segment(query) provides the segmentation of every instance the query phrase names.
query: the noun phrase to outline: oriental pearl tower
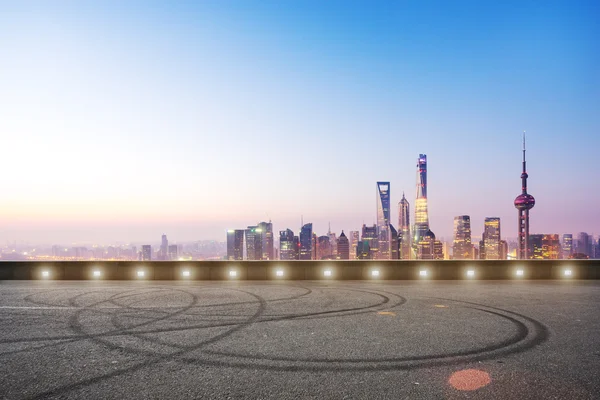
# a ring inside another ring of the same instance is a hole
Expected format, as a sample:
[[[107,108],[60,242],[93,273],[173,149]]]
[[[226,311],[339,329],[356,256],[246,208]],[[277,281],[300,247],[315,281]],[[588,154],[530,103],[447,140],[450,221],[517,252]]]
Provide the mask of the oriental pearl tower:
[[[519,246],[518,251],[518,259],[529,259],[529,210],[533,208],[535,204],[535,200],[533,196],[527,193],[527,181],[528,175],[526,171],[525,146],[525,131],[523,134],[523,150],[522,172],[521,176],[522,182],[522,193],[515,199],[514,204],[518,211],[519,216],[518,219],[518,242]]]

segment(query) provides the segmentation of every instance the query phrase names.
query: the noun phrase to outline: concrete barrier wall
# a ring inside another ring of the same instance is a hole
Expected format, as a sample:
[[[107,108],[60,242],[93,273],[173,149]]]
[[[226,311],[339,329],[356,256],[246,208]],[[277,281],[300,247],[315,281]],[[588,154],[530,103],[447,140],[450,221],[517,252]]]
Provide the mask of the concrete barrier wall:
[[[426,279],[447,280],[470,279],[600,279],[600,260],[529,260],[525,261],[503,260],[454,260],[432,261],[422,260],[392,261],[359,260],[361,261],[203,261],[181,262],[103,261],[28,262],[0,261],[0,280],[31,280],[42,279],[65,280],[91,280],[95,279],[116,280],[271,280],[279,279],[298,280],[317,280],[328,279],[351,280],[403,280]],[[326,276],[326,270],[330,271],[330,275]],[[518,275],[518,271],[522,271],[522,275]],[[421,271],[426,271],[425,277]],[[468,271],[473,271],[470,277]]]

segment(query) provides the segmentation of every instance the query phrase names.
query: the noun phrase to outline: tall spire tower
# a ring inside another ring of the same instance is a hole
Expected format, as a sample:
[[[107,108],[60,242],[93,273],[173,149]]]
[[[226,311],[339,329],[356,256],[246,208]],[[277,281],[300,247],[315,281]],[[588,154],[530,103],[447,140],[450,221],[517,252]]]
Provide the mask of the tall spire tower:
[[[413,233],[414,237],[412,243],[415,254],[417,253],[417,247],[419,243],[425,236],[429,230],[429,223],[427,201],[427,158],[425,154],[420,154],[418,159],[417,168],[416,198],[415,201],[415,223]]]
[[[518,251],[518,259],[529,259],[529,210],[533,208],[535,204],[535,200],[533,196],[527,193],[527,181],[528,175],[526,171],[526,157],[525,136],[525,132],[523,132],[523,150],[522,172],[521,176],[522,184],[522,193],[515,199],[514,204],[518,211],[519,216],[518,219],[518,242],[519,246]]]
[[[402,198],[398,205],[399,213],[398,229],[398,233],[400,240],[400,259],[411,259],[411,250],[410,219],[409,203],[405,197],[403,192]]]

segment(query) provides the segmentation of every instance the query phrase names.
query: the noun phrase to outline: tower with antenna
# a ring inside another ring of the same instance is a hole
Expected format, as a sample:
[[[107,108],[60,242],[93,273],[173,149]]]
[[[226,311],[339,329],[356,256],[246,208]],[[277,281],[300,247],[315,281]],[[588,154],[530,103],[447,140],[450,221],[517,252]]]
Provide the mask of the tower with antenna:
[[[527,181],[528,175],[526,171],[526,157],[525,132],[523,132],[523,150],[522,172],[521,176],[522,184],[522,193],[516,197],[514,204],[518,211],[518,259],[529,259],[529,210],[533,208],[535,204],[535,200],[533,196],[527,193]]]

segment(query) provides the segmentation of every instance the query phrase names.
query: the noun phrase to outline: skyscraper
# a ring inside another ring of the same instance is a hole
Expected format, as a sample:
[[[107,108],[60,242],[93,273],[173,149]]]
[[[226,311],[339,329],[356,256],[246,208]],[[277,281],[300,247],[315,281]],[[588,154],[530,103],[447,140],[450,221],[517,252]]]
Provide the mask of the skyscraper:
[[[284,231],[279,231],[280,241],[280,246],[279,244],[280,252],[280,260],[297,260],[298,251],[297,244],[294,239],[295,238],[294,233],[289,228]]]
[[[273,231],[273,226],[271,222],[260,222],[258,225],[261,235],[261,245],[262,249],[261,260],[274,260],[274,254]]]
[[[172,261],[176,261],[178,258],[178,246],[176,245],[169,245],[168,248],[168,260]]]
[[[406,199],[404,193],[403,193],[401,201],[398,204],[399,213],[398,230],[399,252],[399,258],[405,260],[411,259],[412,251],[412,242],[410,224],[410,218],[409,203]]]
[[[563,234],[562,249],[563,257],[561,258],[567,259],[571,258],[573,255],[573,235],[571,234]]]
[[[528,253],[530,259],[543,259],[543,240],[544,234],[531,234],[529,237],[529,245]]]
[[[559,259],[560,249],[560,242],[558,234],[545,234],[542,238],[542,255],[543,259]]]
[[[168,243],[167,236],[163,233],[161,240],[161,244],[158,256],[158,259],[163,261],[168,259]]]
[[[256,226],[249,226],[245,231],[246,243],[246,254],[247,260],[262,260],[262,230]]]
[[[391,255],[390,251],[391,233],[389,228],[390,222],[390,182],[376,182],[377,196],[376,195],[377,208],[377,234],[379,242],[379,251],[377,257],[379,259],[390,259]]]
[[[427,159],[425,154],[420,154],[417,163],[417,181],[416,188],[415,211],[415,224],[413,232],[414,237],[413,240],[413,249],[417,255],[419,253],[418,246],[429,230],[429,225],[427,201]]]
[[[394,226],[391,224],[389,225],[390,229],[390,234],[391,238],[390,247],[390,251],[391,255],[390,259],[395,260],[399,259],[399,250],[400,252],[399,243],[400,245],[399,240],[398,233]]]
[[[359,239],[360,232],[358,231],[350,231],[350,259],[358,259],[357,251]]]
[[[525,155],[526,151],[525,144],[525,132],[523,135],[523,150],[522,172],[521,176],[522,182],[522,193],[515,199],[514,204],[518,211],[518,239],[519,243],[518,254],[518,259],[529,259],[529,210],[533,208],[535,204],[535,200],[533,196],[527,193],[527,181],[528,175],[526,171],[526,159]]]
[[[152,259],[152,249],[151,245],[142,245],[142,249],[141,253],[142,257],[142,261],[151,261]]]
[[[244,230],[234,230],[232,229],[227,231],[227,260],[243,260],[243,246]]]
[[[500,245],[501,235],[500,222],[500,218],[494,217],[485,218],[484,225],[484,232],[482,237],[483,243],[485,250],[485,259],[492,260],[496,260],[501,259],[500,254]]]
[[[342,230],[340,237],[337,241],[337,256],[336,258],[340,260],[349,260],[350,258],[350,244],[348,239],[344,233]]]
[[[299,238],[300,242],[300,246],[299,259],[302,260],[311,260],[312,258],[313,249],[312,242],[313,240],[312,223],[308,223],[303,225],[300,232]]]
[[[317,242],[317,260],[322,260],[331,259],[332,253],[332,245],[331,247],[329,236],[324,235],[318,237]]]
[[[470,216],[466,215],[454,217],[454,236],[452,252],[453,252],[453,259],[461,260],[466,259],[471,259],[472,255],[471,229],[470,222]]]
[[[584,255],[591,259],[594,256],[593,251],[593,239],[588,233],[584,232],[580,232],[578,235],[576,252]]]
[[[379,246],[378,241],[377,229],[377,225],[373,225],[372,227],[368,227],[363,224],[362,230],[361,241],[368,244],[369,252],[370,259],[377,259],[378,255]],[[365,248],[363,243],[363,249]]]

